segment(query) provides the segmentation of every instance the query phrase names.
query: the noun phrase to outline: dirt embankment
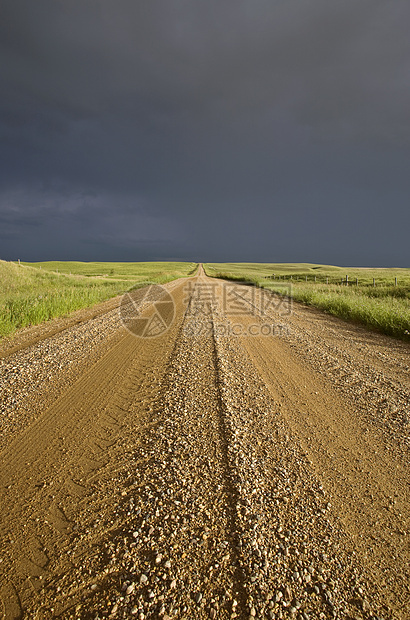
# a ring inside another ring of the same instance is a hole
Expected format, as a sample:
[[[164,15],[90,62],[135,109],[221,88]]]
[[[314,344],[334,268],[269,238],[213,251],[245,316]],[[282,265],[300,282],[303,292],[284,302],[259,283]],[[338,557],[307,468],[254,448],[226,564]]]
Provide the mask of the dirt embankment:
[[[290,315],[282,303],[250,287],[220,283],[205,277],[200,268],[198,277],[170,284],[176,314],[171,326],[156,338],[140,338],[124,329],[114,308],[0,359],[3,402],[0,466],[0,608],[5,618],[208,618],[409,618],[409,552],[408,548],[409,488],[408,455],[409,347],[296,305]]]

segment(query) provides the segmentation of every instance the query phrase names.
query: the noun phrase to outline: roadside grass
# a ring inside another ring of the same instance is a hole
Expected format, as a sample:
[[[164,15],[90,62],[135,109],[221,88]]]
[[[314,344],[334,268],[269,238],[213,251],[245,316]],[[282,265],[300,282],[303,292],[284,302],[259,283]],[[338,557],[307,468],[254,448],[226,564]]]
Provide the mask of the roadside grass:
[[[87,308],[123,293],[133,286],[143,285],[148,282],[163,284],[176,278],[187,276],[194,272],[197,265],[193,263],[172,262],[144,263],[80,263],[76,262],[18,263],[0,261],[0,338],[9,335],[21,328],[41,323],[50,319],[66,315],[76,310]]]
[[[334,266],[307,264],[278,264],[232,263],[230,264],[210,264],[204,265],[206,273],[211,276],[244,281],[266,288],[276,293],[289,295],[295,300],[318,308],[332,315],[355,322],[389,335],[410,340],[410,269],[343,268]]]

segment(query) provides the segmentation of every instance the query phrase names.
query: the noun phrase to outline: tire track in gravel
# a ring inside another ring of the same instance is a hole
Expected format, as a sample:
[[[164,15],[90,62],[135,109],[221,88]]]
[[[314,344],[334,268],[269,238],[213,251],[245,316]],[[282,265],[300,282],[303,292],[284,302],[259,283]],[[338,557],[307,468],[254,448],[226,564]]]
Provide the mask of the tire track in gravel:
[[[272,618],[374,618],[381,612],[384,618],[392,618],[377,584],[369,582],[365,568],[352,551],[351,541],[330,509],[329,498],[311,471],[307,460],[281,415],[279,403],[273,400],[243,347],[235,340],[219,335],[229,322],[216,307],[212,317],[196,312],[192,303],[176,345],[163,388],[154,408],[156,413],[144,442],[134,450],[134,463],[145,461],[145,467],[137,466],[128,472],[134,483],[127,493],[128,519],[119,523],[119,532],[108,544],[116,576],[109,587],[105,582],[91,602],[83,604],[77,611],[84,618],[101,617],[124,618]],[[97,573],[92,579],[102,584]],[[61,617],[75,618],[73,613]]]
[[[93,486],[100,475],[108,475],[116,467],[110,460],[115,454],[111,448],[118,440],[120,433],[128,424],[134,431],[145,408],[149,410],[152,394],[159,382],[183,315],[182,301],[184,282],[174,289],[179,317],[170,331],[164,337],[142,341],[127,333],[59,399],[9,445],[0,455],[0,569],[5,579],[2,596],[6,618],[20,617],[28,601],[39,592],[59,558],[61,547],[65,545],[73,530],[73,523],[80,503],[86,504]],[[134,399],[138,393],[140,400],[136,418],[129,420],[131,413],[135,416]],[[146,385],[147,376],[151,381]]]
[[[261,379],[244,351],[237,341],[226,336],[228,324],[222,315],[217,318],[217,344],[227,421],[234,437],[228,450],[237,470],[239,528],[242,550],[242,562],[247,575],[248,605],[248,617],[266,618],[285,618],[298,616],[305,618],[351,617],[367,617],[369,591],[362,578],[362,568],[349,554],[344,533],[329,513],[329,502],[320,484],[310,471],[309,464],[281,418],[279,405],[270,398]],[[381,604],[372,599],[372,605],[377,608]]]
[[[208,324],[211,329],[212,347],[212,358],[216,384],[218,405],[217,409],[218,413],[219,435],[220,433],[226,491],[225,492],[227,500],[226,503],[230,523],[231,547],[236,567],[234,575],[237,584],[236,589],[241,609],[245,611],[248,600],[248,595],[246,587],[246,578],[241,561],[240,551],[242,544],[239,533],[239,527],[237,513],[239,502],[239,498],[237,484],[237,476],[235,470],[235,466],[230,457],[229,447],[232,443],[232,434],[228,426],[225,411],[225,406],[221,387],[220,366],[215,333],[214,316]],[[248,617],[247,613],[244,617]]]
[[[236,492],[232,482],[233,477],[228,456],[228,439],[223,417],[221,396],[219,390],[216,353],[210,316],[197,309],[194,287],[187,311],[180,339],[176,341],[175,352],[168,369],[166,382],[156,408],[165,410],[167,420],[162,431],[153,438],[152,454],[173,453],[168,465],[168,475],[166,479],[150,470],[145,476],[156,489],[157,498],[165,488],[166,494],[177,495],[178,516],[175,517],[175,506],[166,505],[166,513],[158,515],[158,522],[167,522],[169,517],[181,521],[188,530],[188,537],[175,531],[168,532],[174,541],[174,554],[168,549],[158,551],[160,557],[167,557],[172,571],[169,577],[171,597],[161,594],[157,597],[163,602],[158,606],[146,606],[140,596],[138,612],[146,617],[168,616],[186,618],[247,618],[247,594],[238,551],[240,547],[236,524]],[[154,594],[152,603],[157,602]],[[157,561],[151,558],[151,565]]]
[[[245,611],[247,598],[239,561],[237,532],[230,471],[227,459],[227,440],[221,417],[221,404],[214,356],[215,350],[207,316],[195,312],[194,292],[168,363],[166,375],[158,396],[152,407],[152,417],[144,440],[130,449],[132,456],[125,472],[123,467],[115,474],[123,498],[110,513],[117,519],[113,534],[98,542],[100,547],[105,546],[117,570],[111,581],[106,576],[107,565],[91,568],[92,560],[83,556],[80,567],[92,572],[95,586],[92,602],[81,601],[81,595],[74,602],[64,579],[58,581],[61,594],[56,591],[53,596],[58,617],[73,618],[78,614],[83,618],[93,618],[107,613],[120,617],[166,617],[225,618],[247,618]],[[124,489],[124,479],[127,475],[133,479],[131,489]],[[71,583],[81,582],[81,577],[74,572],[70,576]],[[45,601],[43,614],[47,617]],[[105,532],[111,530],[106,523]]]
[[[281,417],[286,423],[290,433],[294,434],[331,497],[345,530],[352,539],[351,544],[367,573],[368,581],[378,585],[385,602],[393,610],[394,617],[408,618],[409,584],[407,533],[408,529],[408,460],[404,458],[401,434],[405,432],[405,425],[398,429],[397,442],[386,446],[381,420],[363,416],[355,403],[349,401],[344,393],[338,394],[325,376],[321,376],[297,356],[289,345],[294,345],[293,330],[283,330],[283,338],[271,338],[242,336],[238,339],[244,350],[243,357],[249,358],[280,407]],[[241,327],[240,333],[249,335],[249,327],[268,318],[257,306],[239,315],[229,315],[231,320]],[[276,323],[292,325],[293,317],[273,316]],[[376,398],[380,393],[384,402],[383,384],[374,390]],[[400,395],[402,388],[389,383],[389,389]],[[344,373],[352,372],[346,364]],[[301,352],[305,353],[307,349],[306,344]]]
[[[344,414],[349,402],[334,392],[319,373],[300,361],[287,340],[294,336],[283,331],[283,337],[233,336],[232,325],[246,327],[264,319],[246,311],[242,317],[229,312],[220,282],[214,300],[208,302],[212,284],[199,267],[198,277],[173,286],[178,319],[163,337],[142,342],[128,336],[116,345],[0,456],[6,466],[0,509],[0,569],[8,580],[1,591],[6,618],[81,620],[126,619],[197,620],[279,620],[395,620],[408,618],[405,584],[395,577],[393,561],[385,574],[372,564],[372,545],[390,541],[398,551],[398,538],[374,530],[376,541],[356,538],[347,518],[352,516],[360,526],[360,511],[350,506],[349,484],[359,481],[353,495],[367,509],[366,487],[388,489],[372,464],[373,479],[369,480],[353,444],[361,439],[355,411],[349,409],[353,438],[348,442],[337,414]],[[346,471],[336,468],[330,452],[347,446]],[[385,454],[382,462],[396,465],[393,455]],[[30,432],[37,446],[30,448]]]

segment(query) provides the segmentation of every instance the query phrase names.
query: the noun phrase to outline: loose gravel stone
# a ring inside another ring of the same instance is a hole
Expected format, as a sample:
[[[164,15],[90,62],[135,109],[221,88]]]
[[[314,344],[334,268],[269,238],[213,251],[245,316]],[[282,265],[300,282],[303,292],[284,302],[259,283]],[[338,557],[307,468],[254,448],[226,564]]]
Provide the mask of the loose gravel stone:
[[[71,571],[45,583],[46,602],[28,605],[28,618],[40,611],[46,618],[51,604],[65,620],[112,617],[148,619],[261,618],[348,619],[369,620],[375,613],[388,620],[394,616],[355,550],[355,545],[333,508],[334,502],[311,466],[306,451],[282,414],[282,401],[271,393],[246,350],[246,342],[230,337],[233,317],[226,314],[222,297],[204,308],[200,288],[194,289],[164,377],[156,382],[156,398],[149,401],[149,413],[140,423],[140,432],[128,426],[118,438],[118,453],[123,457],[110,469],[107,478],[94,478],[91,502],[75,518],[75,528],[67,533]],[[305,336],[295,328],[290,337],[301,342]],[[109,512],[103,509],[108,496],[111,502]],[[144,392],[135,394],[135,400],[146,398]],[[98,539],[98,553],[90,552]]]

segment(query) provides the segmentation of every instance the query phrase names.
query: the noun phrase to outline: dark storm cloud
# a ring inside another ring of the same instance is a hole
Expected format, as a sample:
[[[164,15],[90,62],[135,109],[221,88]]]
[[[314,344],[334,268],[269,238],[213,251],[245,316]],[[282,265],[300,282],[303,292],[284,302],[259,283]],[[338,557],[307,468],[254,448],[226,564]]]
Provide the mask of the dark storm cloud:
[[[410,101],[408,24],[410,7],[407,2],[294,0],[194,2],[190,1],[35,0],[4,1],[0,10],[1,69],[0,132],[0,257],[33,258],[135,259],[173,257],[224,260],[316,261],[320,262],[409,265],[407,246],[410,138],[408,113]]]

